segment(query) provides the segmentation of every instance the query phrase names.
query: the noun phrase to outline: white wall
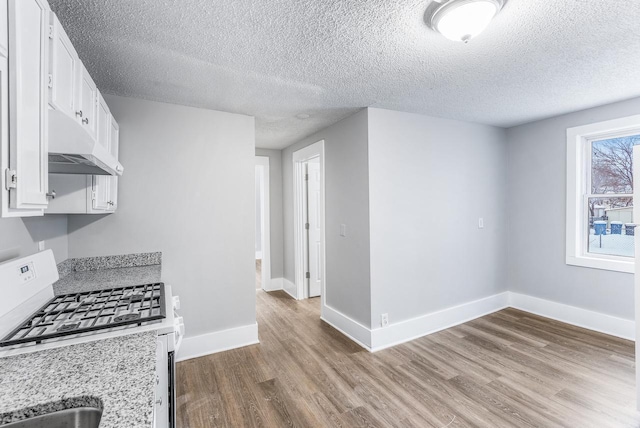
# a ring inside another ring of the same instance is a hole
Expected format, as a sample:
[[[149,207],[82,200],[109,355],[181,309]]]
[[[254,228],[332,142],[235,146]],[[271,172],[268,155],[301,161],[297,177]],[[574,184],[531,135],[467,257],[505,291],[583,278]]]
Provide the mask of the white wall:
[[[507,258],[506,213],[506,166],[507,152],[505,131],[499,128],[400,112],[369,108],[369,177],[371,245],[371,294],[372,302],[371,325],[375,328],[380,327],[380,314],[387,313],[392,324],[506,291],[505,263]],[[485,229],[478,229],[478,220],[484,218]]]
[[[104,216],[69,216],[69,245],[71,257],[81,257],[153,251],[163,251],[163,278],[180,296],[188,337],[255,323],[254,209],[255,163],[254,119],[246,116],[107,95],[106,100],[120,127],[120,159],[125,168],[119,187],[119,205],[116,214]]]
[[[321,140],[325,141],[325,173],[326,297],[327,305],[366,326],[370,323],[369,231],[369,216],[368,193],[369,181],[367,151],[367,110],[365,109],[287,148],[282,151],[283,188],[284,244],[284,275],[287,280],[295,282],[294,272],[293,199],[293,152]],[[340,224],[347,224],[347,237],[339,237]]]
[[[633,115],[640,111],[640,98],[631,100],[582,111],[512,128],[507,131],[508,143],[508,178],[509,256],[507,265],[509,286],[512,291],[628,319],[634,319],[634,298],[633,275],[622,273],[565,265],[566,207],[566,128],[573,127]],[[540,207],[546,207],[542,213]]]
[[[255,152],[256,156],[265,156],[269,158],[270,182],[270,229],[271,251],[270,255],[271,259],[271,274],[272,278],[283,278],[283,245],[283,209],[282,196],[283,192],[282,179],[282,150],[256,149]]]
[[[0,218],[0,263],[13,258],[26,256],[38,252],[38,241],[45,240],[45,249],[52,249],[57,263],[64,261],[68,258],[67,221],[67,216],[55,215],[51,216],[26,218]]]

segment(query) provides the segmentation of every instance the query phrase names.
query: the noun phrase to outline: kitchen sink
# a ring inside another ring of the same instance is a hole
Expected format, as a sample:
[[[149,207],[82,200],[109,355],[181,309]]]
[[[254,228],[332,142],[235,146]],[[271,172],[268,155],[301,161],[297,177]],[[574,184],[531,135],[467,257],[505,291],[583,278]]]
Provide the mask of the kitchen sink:
[[[82,407],[58,411],[14,422],[1,426],[1,428],[98,428],[102,413],[101,409],[90,407]]]

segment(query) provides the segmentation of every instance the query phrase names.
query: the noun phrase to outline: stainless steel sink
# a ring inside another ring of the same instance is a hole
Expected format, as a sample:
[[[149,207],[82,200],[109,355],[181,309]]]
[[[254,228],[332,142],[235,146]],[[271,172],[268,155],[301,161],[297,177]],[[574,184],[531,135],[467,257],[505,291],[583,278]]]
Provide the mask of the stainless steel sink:
[[[42,415],[10,423],[5,425],[1,425],[1,428],[98,428],[102,413],[101,409],[89,407],[76,408],[63,410]]]

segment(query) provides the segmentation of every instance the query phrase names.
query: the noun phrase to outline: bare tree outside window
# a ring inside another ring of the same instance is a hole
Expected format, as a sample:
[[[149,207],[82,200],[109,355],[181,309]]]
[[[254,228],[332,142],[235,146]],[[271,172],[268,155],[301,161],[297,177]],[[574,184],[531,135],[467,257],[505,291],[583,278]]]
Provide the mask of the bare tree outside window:
[[[634,231],[635,227],[632,223],[633,209],[633,146],[640,144],[640,135],[634,135],[595,141],[591,142],[591,193],[588,199],[589,217],[589,252],[630,257],[634,255]]]

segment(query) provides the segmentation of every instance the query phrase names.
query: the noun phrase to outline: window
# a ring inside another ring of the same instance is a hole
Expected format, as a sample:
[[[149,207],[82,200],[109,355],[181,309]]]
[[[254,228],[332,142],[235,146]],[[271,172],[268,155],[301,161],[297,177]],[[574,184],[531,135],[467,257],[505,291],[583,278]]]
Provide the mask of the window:
[[[634,190],[633,173],[633,159],[634,147],[640,144],[640,116],[630,117],[573,128],[567,129],[567,237],[566,264],[634,273],[635,232],[636,227],[633,221]]]

